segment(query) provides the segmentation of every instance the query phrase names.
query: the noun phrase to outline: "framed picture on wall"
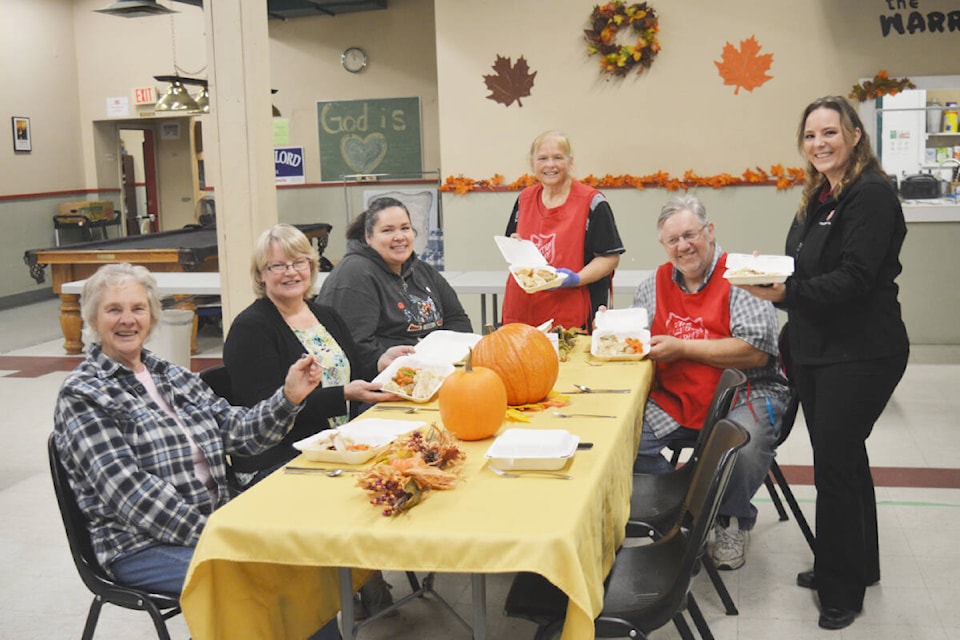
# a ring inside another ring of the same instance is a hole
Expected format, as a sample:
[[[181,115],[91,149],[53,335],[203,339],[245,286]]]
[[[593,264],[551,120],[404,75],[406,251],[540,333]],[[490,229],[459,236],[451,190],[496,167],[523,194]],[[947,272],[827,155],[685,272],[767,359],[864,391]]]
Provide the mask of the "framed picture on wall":
[[[11,118],[12,126],[13,145],[14,151],[32,151],[32,140],[30,126],[30,118],[26,117],[19,117],[15,116]]]

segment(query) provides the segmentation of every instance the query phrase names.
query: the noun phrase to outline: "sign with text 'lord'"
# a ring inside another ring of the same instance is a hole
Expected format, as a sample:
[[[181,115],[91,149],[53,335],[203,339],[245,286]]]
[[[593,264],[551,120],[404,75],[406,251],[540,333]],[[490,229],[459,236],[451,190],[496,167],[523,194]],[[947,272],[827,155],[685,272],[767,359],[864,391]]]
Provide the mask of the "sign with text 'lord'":
[[[303,147],[274,147],[275,175],[275,185],[298,184],[305,184],[304,161]]]
[[[419,97],[338,101],[321,101],[317,102],[321,176],[323,181],[341,181],[345,175],[394,174],[420,173],[422,169],[420,103]]]

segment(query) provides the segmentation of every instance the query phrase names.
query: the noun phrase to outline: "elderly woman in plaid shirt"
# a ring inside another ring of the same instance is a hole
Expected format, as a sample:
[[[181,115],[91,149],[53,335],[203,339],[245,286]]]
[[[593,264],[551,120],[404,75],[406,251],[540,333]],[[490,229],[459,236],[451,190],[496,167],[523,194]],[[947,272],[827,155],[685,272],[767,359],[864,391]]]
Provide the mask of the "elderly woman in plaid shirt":
[[[195,545],[210,514],[229,499],[225,462],[226,454],[255,454],[278,442],[292,426],[306,396],[317,386],[323,371],[307,354],[291,366],[282,387],[251,409],[235,407],[216,395],[198,376],[143,349],[143,344],[159,318],[160,307],[155,280],[145,268],[122,263],[102,266],[83,286],[81,309],[89,346],[86,358],[67,378],[60,389],[55,412],[56,444],[81,508],[85,514],[97,557],[106,570],[124,584],[179,595]]]

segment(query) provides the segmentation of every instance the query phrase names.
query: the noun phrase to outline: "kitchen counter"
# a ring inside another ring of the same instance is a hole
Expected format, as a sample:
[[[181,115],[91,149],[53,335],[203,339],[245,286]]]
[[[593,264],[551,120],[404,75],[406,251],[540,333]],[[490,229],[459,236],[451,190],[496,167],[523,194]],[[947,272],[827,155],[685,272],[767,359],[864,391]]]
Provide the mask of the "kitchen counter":
[[[960,222],[960,204],[953,198],[939,198],[935,199],[911,200],[903,200],[902,205],[905,219],[907,223],[924,222]]]

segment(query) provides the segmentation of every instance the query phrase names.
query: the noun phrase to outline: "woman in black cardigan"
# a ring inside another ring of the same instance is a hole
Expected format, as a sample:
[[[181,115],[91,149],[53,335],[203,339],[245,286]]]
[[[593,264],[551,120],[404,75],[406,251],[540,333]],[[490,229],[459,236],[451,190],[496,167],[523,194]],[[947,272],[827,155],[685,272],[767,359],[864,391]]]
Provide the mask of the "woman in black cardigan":
[[[278,224],[262,234],[256,244],[251,266],[251,274],[258,299],[238,315],[232,324],[224,344],[223,359],[230,377],[232,401],[250,407],[272,393],[290,365],[308,351],[322,362],[324,370],[322,384],[308,396],[305,407],[297,417],[295,425],[280,444],[257,456],[233,460],[235,471],[255,474],[258,479],[298,455],[292,443],[325,429],[338,426],[353,417],[359,404],[398,399],[393,394],[381,392],[370,380],[396,357],[413,351],[412,347],[403,346],[390,349],[376,363],[360,360],[356,346],[341,316],[332,308],[307,301],[317,276],[319,260],[317,253],[305,235],[293,226]]]
[[[816,498],[815,569],[798,574],[798,585],[817,590],[821,607],[819,627],[836,630],[850,625],[862,609],[866,587],[880,580],[876,500],[865,442],[905,371],[910,347],[898,300],[899,254],[907,231],[900,203],[870,146],[869,138],[857,113],[842,96],[820,98],[805,108],[798,133],[798,145],[807,158],[807,182],[796,217],[787,235],[786,252],[795,258],[795,273],[782,285],[743,287],[759,297],[769,300],[788,311],[788,334],[793,364],[792,381],[798,392],[813,449]]]

